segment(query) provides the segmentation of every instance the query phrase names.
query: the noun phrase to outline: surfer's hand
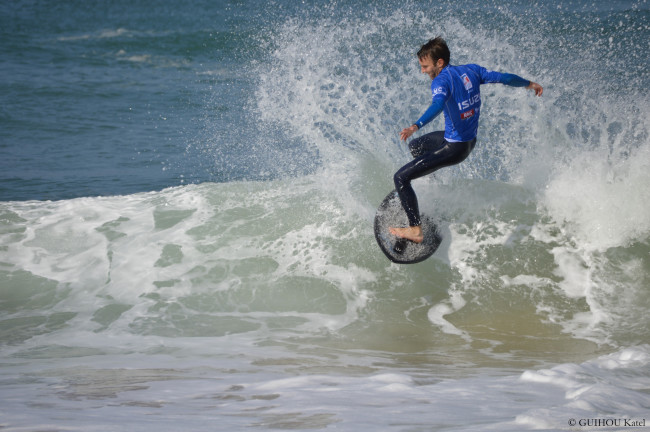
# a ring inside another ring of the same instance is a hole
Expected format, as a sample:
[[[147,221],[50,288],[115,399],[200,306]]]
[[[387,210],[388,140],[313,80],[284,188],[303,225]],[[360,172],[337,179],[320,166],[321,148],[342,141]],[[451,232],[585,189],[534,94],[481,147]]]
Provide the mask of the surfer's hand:
[[[535,92],[536,96],[541,96],[543,92],[543,87],[540,85],[536,83],[531,81],[529,85],[528,84],[527,89],[531,89]]]
[[[400,133],[400,139],[404,141],[408,138],[419,129],[417,125],[413,125],[408,128],[403,129]]]

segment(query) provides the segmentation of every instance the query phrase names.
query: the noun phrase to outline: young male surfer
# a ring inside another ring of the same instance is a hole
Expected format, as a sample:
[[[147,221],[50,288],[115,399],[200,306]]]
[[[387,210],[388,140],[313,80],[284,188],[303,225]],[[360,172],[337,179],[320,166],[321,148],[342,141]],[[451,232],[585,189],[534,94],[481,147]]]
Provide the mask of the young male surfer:
[[[417,53],[422,72],[431,77],[432,103],[423,115],[411,126],[402,130],[400,134],[401,140],[406,141],[410,136],[443,112],[445,120],[445,130],[426,134],[411,141],[408,146],[414,159],[398,170],[394,176],[395,186],[409,221],[409,227],[403,228],[391,227],[390,232],[394,235],[418,243],[423,242],[423,236],[417,198],[411,184],[412,180],[432,173],[440,168],[460,163],[469,155],[475,146],[481,105],[480,84],[499,83],[515,87],[525,87],[534,91],[537,96],[542,96],[543,86],[513,74],[494,72],[475,64],[456,66],[450,65],[450,52],[446,43],[442,38],[438,37],[424,44]]]

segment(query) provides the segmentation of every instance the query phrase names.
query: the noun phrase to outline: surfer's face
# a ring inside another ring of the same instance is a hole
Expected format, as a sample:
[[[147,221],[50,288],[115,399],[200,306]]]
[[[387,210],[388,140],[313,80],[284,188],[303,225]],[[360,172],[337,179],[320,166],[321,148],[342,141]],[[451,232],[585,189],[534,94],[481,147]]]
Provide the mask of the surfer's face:
[[[438,58],[435,62],[431,57],[427,57],[423,58],[418,58],[421,66],[421,72],[428,75],[433,80],[442,70],[444,66],[444,60]]]

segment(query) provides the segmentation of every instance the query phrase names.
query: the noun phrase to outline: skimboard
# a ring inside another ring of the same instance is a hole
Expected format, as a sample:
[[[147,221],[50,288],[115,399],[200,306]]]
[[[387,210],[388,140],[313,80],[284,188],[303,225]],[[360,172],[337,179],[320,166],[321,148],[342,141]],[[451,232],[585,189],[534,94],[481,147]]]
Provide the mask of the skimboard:
[[[389,227],[408,227],[408,219],[399,199],[398,193],[394,190],[386,196],[378,208],[374,220],[374,233],[379,246],[385,255],[393,262],[403,264],[418,263],[430,257],[438,248],[442,240],[438,228],[430,216],[421,213],[422,230],[424,238],[422,243],[417,243],[394,236],[389,231]]]

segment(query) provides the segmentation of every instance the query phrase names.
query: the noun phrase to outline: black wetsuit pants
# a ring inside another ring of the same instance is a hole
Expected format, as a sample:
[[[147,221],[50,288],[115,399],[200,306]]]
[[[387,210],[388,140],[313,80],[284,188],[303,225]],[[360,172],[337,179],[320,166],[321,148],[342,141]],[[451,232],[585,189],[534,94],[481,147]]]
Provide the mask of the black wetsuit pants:
[[[414,159],[398,170],[394,176],[394,183],[404,209],[408,217],[410,226],[420,226],[421,222],[417,198],[410,181],[432,173],[438,169],[460,163],[471,153],[476,143],[476,138],[466,142],[449,142],[445,140],[443,130],[427,134],[412,140],[409,144],[409,148]]]

